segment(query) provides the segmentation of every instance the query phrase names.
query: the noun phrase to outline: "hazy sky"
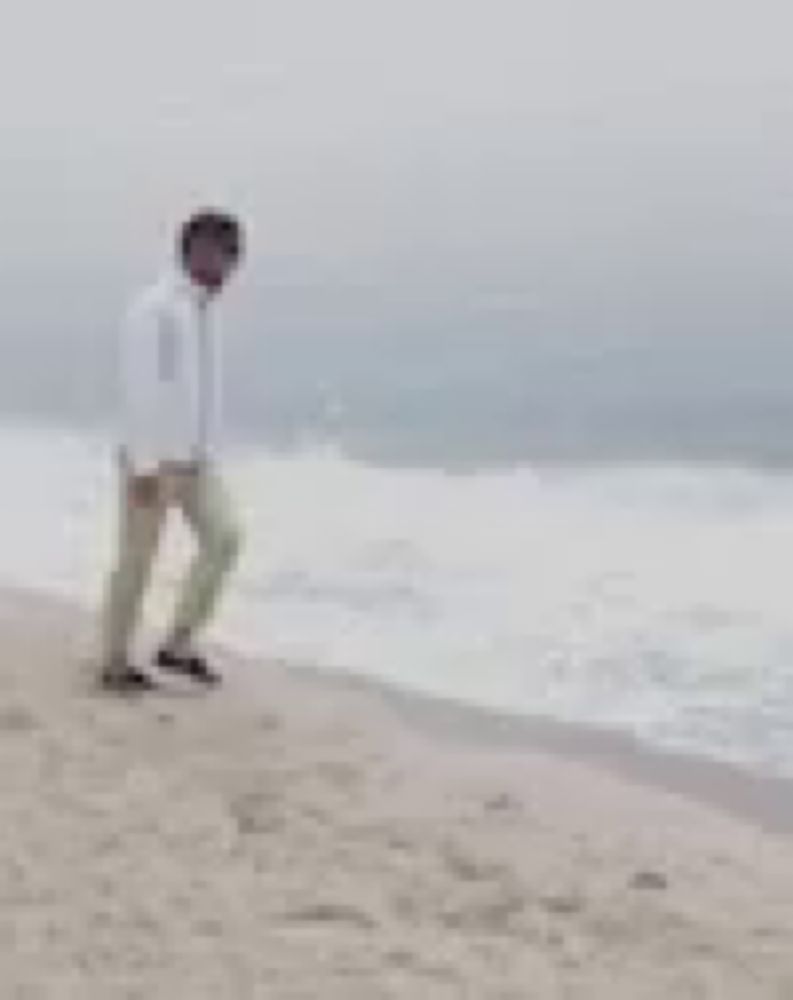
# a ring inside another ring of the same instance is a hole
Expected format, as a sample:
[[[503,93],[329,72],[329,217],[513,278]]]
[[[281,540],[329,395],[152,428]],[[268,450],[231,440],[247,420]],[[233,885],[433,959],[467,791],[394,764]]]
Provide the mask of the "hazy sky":
[[[222,3],[80,0],[61,5],[29,0],[8,16],[1,44],[0,116],[6,149],[3,215],[8,225],[39,233],[55,222],[58,240],[125,253],[155,252],[157,234],[197,200],[229,201],[252,217],[261,249],[268,253],[310,255],[336,269],[338,262],[415,264],[416,255],[498,276],[503,267],[532,284],[532,268],[563,258],[577,272],[587,258],[596,271],[612,258],[643,273],[642,255],[694,258],[697,244],[727,254],[744,239],[755,252],[784,250],[793,211],[791,127],[793,71],[789,50],[793,13],[784,0],[396,0],[226,0]]]
[[[73,0],[67,4],[28,0],[9,13],[0,42],[0,110],[4,147],[0,205],[5,234],[0,273],[0,341],[45,340],[57,325],[95,330],[108,321],[131,283],[157,269],[174,222],[197,203],[218,202],[236,207],[251,224],[253,257],[235,306],[251,339],[260,322],[277,335],[280,322],[299,321],[307,328],[341,309],[339,323],[355,323],[349,302],[365,303],[357,315],[366,329],[401,315],[405,336],[426,330],[428,317],[451,316],[458,330],[517,329],[522,335],[779,337],[791,329],[789,263],[793,233],[793,8],[783,0],[226,0],[220,2]]]

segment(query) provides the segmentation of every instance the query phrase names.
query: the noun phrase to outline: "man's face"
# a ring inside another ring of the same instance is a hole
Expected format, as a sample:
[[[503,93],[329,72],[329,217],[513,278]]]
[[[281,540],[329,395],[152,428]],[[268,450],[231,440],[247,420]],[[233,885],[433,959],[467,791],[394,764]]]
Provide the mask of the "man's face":
[[[195,283],[212,294],[218,294],[228,281],[236,267],[236,259],[222,243],[210,237],[200,236],[193,239],[185,258],[185,269]]]

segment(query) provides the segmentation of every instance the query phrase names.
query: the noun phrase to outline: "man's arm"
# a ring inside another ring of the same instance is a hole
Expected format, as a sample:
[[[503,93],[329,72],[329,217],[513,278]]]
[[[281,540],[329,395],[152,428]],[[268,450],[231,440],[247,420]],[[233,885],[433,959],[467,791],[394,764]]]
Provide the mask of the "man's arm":
[[[160,446],[160,431],[162,415],[162,377],[160,361],[160,343],[162,318],[156,309],[149,305],[135,307],[125,321],[122,337],[121,364],[121,387],[124,422],[124,445],[130,468],[130,487],[133,499],[138,505],[149,506],[156,504],[159,498]]]

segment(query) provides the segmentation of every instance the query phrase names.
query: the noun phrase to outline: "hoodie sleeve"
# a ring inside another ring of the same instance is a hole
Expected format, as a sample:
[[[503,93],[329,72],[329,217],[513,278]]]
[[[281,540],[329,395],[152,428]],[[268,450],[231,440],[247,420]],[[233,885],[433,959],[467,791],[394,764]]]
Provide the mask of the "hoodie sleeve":
[[[123,431],[123,446],[133,473],[137,475],[149,475],[157,472],[161,461],[160,425],[162,394],[161,342],[164,319],[160,311],[151,304],[134,307],[126,318],[122,332],[120,358],[120,385]]]

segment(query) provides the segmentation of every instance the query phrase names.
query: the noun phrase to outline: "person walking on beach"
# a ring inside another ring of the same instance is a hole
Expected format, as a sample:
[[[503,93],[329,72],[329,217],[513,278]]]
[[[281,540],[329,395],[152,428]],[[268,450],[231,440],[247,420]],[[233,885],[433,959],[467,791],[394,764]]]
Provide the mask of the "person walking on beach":
[[[212,616],[226,580],[237,559],[242,541],[237,518],[218,469],[218,437],[220,417],[220,387],[219,346],[213,324],[214,303],[241,261],[244,239],[239,221],[220,211],[201,211],[187,221],[178,235],[176,267],[138,297],[131,307],[122,332],[120,357],[122,429],[120,455],[121,510],[117,560],[108,583],[103,618],[100,682],[105,689],[122,694],[142,692],[158,687],[151,673],[131,662],[130,650],[166,517],[171,508],[178,508],[195,534],[198,550],[176,610],[172,628],[153,659],[157,667],[212,686],[221,678],[196,648],[195,641]]]

